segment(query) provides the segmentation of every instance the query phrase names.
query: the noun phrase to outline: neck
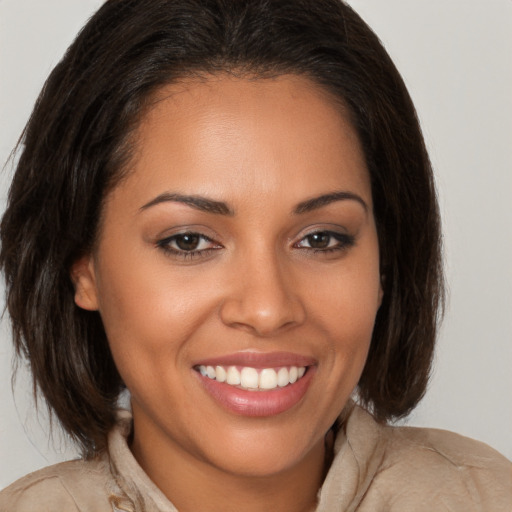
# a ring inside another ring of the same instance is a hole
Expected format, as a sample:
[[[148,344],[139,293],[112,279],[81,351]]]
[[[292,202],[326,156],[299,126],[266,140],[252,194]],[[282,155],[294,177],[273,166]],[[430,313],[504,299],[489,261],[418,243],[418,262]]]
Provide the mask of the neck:
[[[294,466],[270,475],[234,474],[191,455],[180,447],[158,442],[153,435],[149,437],[138,437],[135,429],[132,451],[141,466],[152,480],[180,512],[190,512],[198,510],[205,512],[224,512],[244,510],[244,512],[259,512],[271,510],[275,512],[309,512],[315,509],[317,494],[325,476],[326,449],[323,439],[315,446]],[[151,443],[141,443],[139,439],[151,439]]]

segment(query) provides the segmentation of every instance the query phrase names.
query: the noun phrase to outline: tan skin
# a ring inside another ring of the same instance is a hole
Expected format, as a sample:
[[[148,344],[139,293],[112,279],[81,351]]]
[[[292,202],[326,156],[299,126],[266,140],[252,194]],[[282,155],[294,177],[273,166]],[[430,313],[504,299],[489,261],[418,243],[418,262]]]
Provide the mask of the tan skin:
[[[367,356],[375,317],[381,301],[378,246],[369,177],[357,135],[340,105],[308,79],[295,76],[252,80],[221,75],[165,87],[141,123],[135,138],[138,150],[128,175],[107,197],[97,248],[74,265],[75,301],[81,308],[100,311],[117,368],[131,393],[134,421],[133,454],[149,476],[180,511],[299,511],[312,509],[324,475],[324,437],[356,387]],[[249,352],[272,353],[282,351],[313,359],[311,382],[304,396],[294,406],[281,413],[257,417],[238,414],[220,405],[203,387],[195,364],[202,359]],[[182,198],[192,196],[223,203],[207,210]]]

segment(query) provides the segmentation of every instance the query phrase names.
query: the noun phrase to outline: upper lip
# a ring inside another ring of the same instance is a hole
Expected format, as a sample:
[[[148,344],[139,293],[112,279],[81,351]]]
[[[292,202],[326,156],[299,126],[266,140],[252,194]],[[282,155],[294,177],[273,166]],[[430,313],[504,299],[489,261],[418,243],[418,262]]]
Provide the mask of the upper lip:
[[[316,360],[311,357],[288,352],[268,352],[266,353],[251,351],[239,352],[205,359],[195,362],[193,366],[235,366],[259,368],[294,366],[300,367],[307,366],[311,366],[316,364]]]

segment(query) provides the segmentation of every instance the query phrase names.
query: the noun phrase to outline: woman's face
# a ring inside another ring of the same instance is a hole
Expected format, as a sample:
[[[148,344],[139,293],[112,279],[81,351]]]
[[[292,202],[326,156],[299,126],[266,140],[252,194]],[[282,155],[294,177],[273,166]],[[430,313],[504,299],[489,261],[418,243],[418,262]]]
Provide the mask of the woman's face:
[[[292,468],[323,448],[323,438],[356,386],[366,360],[376,313],[381,301],[378,248],[369,177],[357,135],[340,105],[307,79],[294,76],[253,80],[221,76],[169,86],[161,90],[156,104],[144,118],[135,137],[136,149],[129,175],[107,197],[98,243],[94,253],[74,266],[77,305],[100,311],[116,365],[131,394],[135,426],[133,449],[145,465],[152,460],[184,460],[211,465],[234,474],[269,475]]]

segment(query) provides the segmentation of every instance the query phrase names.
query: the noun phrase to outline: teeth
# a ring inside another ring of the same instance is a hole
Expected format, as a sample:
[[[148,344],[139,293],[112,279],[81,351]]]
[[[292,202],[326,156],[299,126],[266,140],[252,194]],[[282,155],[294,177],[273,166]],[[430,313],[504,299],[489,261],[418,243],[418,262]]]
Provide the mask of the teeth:
[[[270,390],[289,385],[294,383],[299,379],[303,377],[306,371],[306,367],[300,367],[292,366],[288,368],[283,366],[277,370],[273,368],[267,368],[259,370],[251,367],[244,367],[239,371],[238,367],[232,366],[226,368],[222,366],[207,366],[201,365],[198,369],[201,375],[220,382],[224,382],[230,385],[240,387],[251,390]]]
[[[290,381],[289,380],[289,373],[288,369],[283,367],[278,371],[277,376],[277,385],[280,387],[284,387],[288,385]]]
[[[227,373],[225,369],[221,366],[217,366],[216,368],[215,375],[216,380],[220,382],[225,382],[227,378]]]
[[[232,366],[228,368],[226,383],[232,385],[240,385],[241,381],[240,374],[236,367]]]
[[[216,373],[215,369],[211,366],[207,366],[206,371],[207,375],[210,379],[214,379],[216,377]]]
[[[273,389],[277,387],[277,372],[273,369],[263,369],[259,376],[259,387],[262,389]]]
[[[258,388],[258,382],[259,378],[257,370],[253,368],[248,367],[244,367],[241,372],[241,386],[245,388],[254,388],[254,389]]]

